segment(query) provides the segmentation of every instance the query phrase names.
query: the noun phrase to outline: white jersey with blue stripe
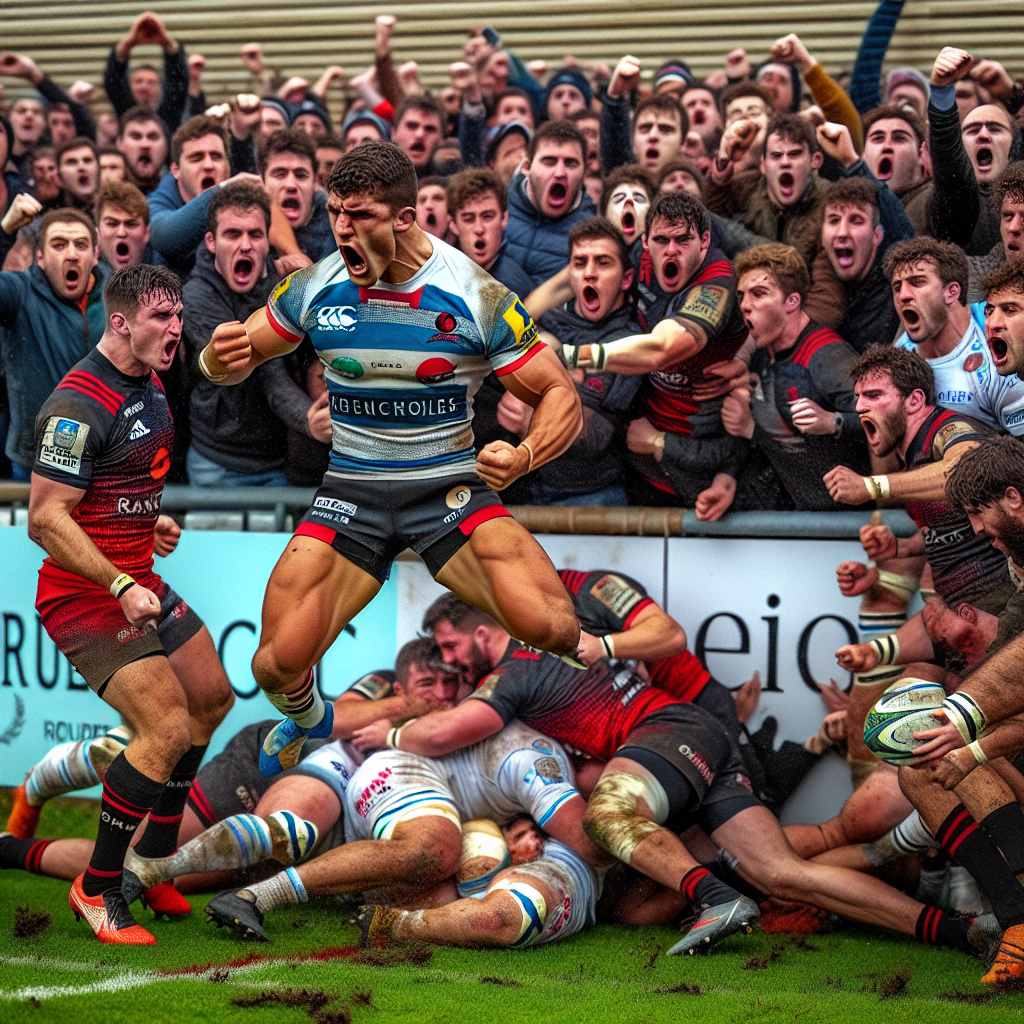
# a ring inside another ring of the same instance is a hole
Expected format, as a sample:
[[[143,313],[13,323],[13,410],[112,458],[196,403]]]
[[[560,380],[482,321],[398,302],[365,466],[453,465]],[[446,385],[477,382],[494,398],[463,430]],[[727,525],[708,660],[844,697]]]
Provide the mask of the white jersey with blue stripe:
[[[355,773],[345,792],[345,831],[348,840],[378,838],[391,834],[395,821],[404,816],[453,808],[463,821],[486,817],[501,824],[525,812],[543,827],[562,805],[577,794],[572,767],[560,745],[517,721],[513,721],[498,733],[474,745],[433,760],[402,750],[379,751],[366,760]]]
[[[972,304],[970,321],[962,339],[952,351],[943,356],[926,360],[933,371],[938,405],[972,417],[998,431],[1024,437],[1024,383],[1016,375],[1000,376],[991,358],[984,329],[983,303]],[[915,352],[916,347],[904,330],[895,342],[896,346]]]
[[[267,306],[268,321],[277,333],[295,344],[308,333],[325,369],[333,431],[329,474],[359,480],[436,478],[475,472],[472,420],[474,395],[492,368],[499,376],[513,372],[541,350],[536,328],[519,299],[460,251],[432,237],[433,253],[407,282],[363,288],[352,282],[339,251],[284,278],[276,287]]]

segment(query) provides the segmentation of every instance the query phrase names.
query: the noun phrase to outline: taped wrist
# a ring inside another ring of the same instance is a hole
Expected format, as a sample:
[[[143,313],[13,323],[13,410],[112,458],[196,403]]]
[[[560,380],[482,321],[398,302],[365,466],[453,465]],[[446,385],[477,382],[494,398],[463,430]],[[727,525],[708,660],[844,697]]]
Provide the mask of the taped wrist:
[[[919,577],[912,575],[901,574],[878,568],[878,585],[908,603],[917,591],[919,586]]]
[[[220,373],[215,373],[210,367],[208,361],[208,354],[210,346],[208,344],[200,353],[197,363],[200,370],[207,379],[212,383],[220,383],[227,379],[230,374],[226,370]]]
[[[111,594],[118,600],[132,587],[136,585],[135,579],[126,573],[120,573],[111,584],[109,588]]]
[[[883,637],[873,639],[868,643],[878,654],[878,666],[897,664],[900,653],[900,646],[898,638],[894,633]]]
[[[978,704],[969,694],[959,691],[946,698],[942,705],[948,716],[948,720],[954,724],[965,744],[970,744],[978,740],[987,722],[984,713]]]

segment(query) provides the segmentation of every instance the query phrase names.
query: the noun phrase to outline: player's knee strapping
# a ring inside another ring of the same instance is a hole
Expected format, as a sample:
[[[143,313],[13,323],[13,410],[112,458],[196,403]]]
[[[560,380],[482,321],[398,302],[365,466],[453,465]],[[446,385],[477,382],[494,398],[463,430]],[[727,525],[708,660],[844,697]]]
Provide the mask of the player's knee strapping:
[[[668,799],[662,786],[654,780],[621,772],[614,772],[601,776],[589,800],[585,821],[585,829],[592,840],[617,858],[628,864],[636,848],[650,835],[659,829],[668,816]],[[644,819],[638,812],[638,799],[645,799],[655,820]]]
[[[464,823],[461,859],[457,880],[457,887],[460,898],[470,897],[483,898],[491,882],[499,871],[511,866],[512,862],[508,847],[498,826],[486,819],[478,819]],[[494,867],[486,867],[493,862]]]
[[[298,817],[290,811],[284,810],[274,812],[265,818],[273,844],[272,858],[285,865],[298,863],[311,853],[318,840],[318,831],[313,823]]]
[[[522,916],[522,920],[518,935],[509,945],[513,946],[522,946],[527,944],[542,932],[547,915],[546,901],[543,895],[535,888],[523,882],[510,879],[506,879],[496,883],[490,891],[507,890],[516,900]]]
[[[127,726],[119,726],[94,739],[61,744],[51,749],[33,768],[25,782],[26,794],[29,804],[36,807],[55,797],[99,784],[111,762],[129,743],[134,733]]]

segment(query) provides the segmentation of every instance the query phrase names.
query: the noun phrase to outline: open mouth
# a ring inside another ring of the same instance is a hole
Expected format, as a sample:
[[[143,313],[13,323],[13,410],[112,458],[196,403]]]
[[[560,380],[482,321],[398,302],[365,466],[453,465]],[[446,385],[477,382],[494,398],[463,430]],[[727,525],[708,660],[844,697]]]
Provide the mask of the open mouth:
[[[426,223],[429,228],[437,228],[437,218],[435,212],[428,212],[426,216]]]
[[[679,283],[680,275],[680,268],[678,263],[674,260],[669,259],[665,262],[662,269],[662,276],[665,286],[670,290]]]
[[[883,156],[879,161],[876,176],[881,180],[887,180],[892,176],[893,168],[892,160],[888,157]]]
[[[80,187],[87,188],[91,183],[91,176],[86,172],[78,174],[78,183]]]
[[[788,199],[793,195],[795,188],[795,177],[789,172],[784,171],[780,173],[778,181],[779,189],[783,197]]]
[[[165,344],[163,351],[164,359],[169,363],[172,361],[179,344],[180,338],[174,338]]]
[[[298,217],[300,209],[300,202],[298,198],[293,196],[285,197],[281,202],[281,207],[286,217],[290,220],[294,220]]]
[[[997,336],[989,339],[989,347],[994,361],[997,366],[1001,366],[1005,364],[1008,351],[1008,347],[1005,341],[1002,337]]]
[[[911,308],[904,308],[900,310],[900,315],[905,327],[909,330],[916,328],[920,324],[921,320],[920,314],[915,310]]]
[[[628,211],[624,211],[621,218],[621,221],[623,232],[627,234],[633,234],[636,226],[636,219],[634,213]]]
[[[565,203],[567,196],[567,187],[562,183],[556,182],[550,186],[548,194],[549,204],[555,206],[560,206]]]
[[[235,268],[235,275],[239,277],[246,277],[253,272],[254,265],[253,261],[247,258],[243,257],[236,261]]]
[[[600,307],[600,297],[595,288],[590,285],[586,285],[583,290],[581,297],[583,307],[588,312],[593,313],[597,312]]]
[[[81,277],[79,269],[69,268],[65,270],[65,281],[66,285],[69,289],[73,289],[77,284]]]
[[[852,247],[842,246],[835,246],[833,250],[839,266],[845,269],[852,267],[854,260],[855,252]]]
[[[989,148],[983,147],[978,150],[976,154],[976,161],[977,165],[980,170],[987,170],[991,169],[993,162],[993,153]]]
[[[123,259],[128,257],[130,253],[130,249],[127,243],[122,241],[117,243],[115,247],[115,252],[118,257]]]
[[[876,424],[871,419],[861,416],[861,421],[866,437],[870,444],[870,442],[878,437],[878,429]]]
[[[486,251],[487,245],[486,241],[483,239],[476,239],[473,244],[475,253],[482,255]]]
[[[151,155],[144,151],[137,156],[136,161],[137,166],[141,168],[147,168],[151,166],[153,162]]]
[[[704,124],[706,120],[706,115],[703,109],[695,109],[691,115],[691,123],[696,126],[700,126]]]
[[[201,186],[203,191],[213,187],[217,182],[213,176],[208,175],[203,177],[201,181]]]
[[[348,269],[351,275],[362,276],[367,272],[368,266],[366,262],[360,254],[351,246],[343,245],[341,248],[341,253]]]
[[[652,146],[647,148],[645,155],[646,161],[657,161],[660,157],[660,150],[656,147]]]

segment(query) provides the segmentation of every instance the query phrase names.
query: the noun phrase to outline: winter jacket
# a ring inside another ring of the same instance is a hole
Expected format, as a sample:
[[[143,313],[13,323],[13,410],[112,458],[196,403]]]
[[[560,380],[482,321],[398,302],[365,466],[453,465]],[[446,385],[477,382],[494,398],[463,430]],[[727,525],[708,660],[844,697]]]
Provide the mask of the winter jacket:
[[[6,374],[11,420],[5,451],[10,460],[25,468],[31,467],[35,457],[35,420],[44,402],[67,372],[100,341],[106,322],[101,294],[108,274],[101,265],[93,269],[93,285],[81,304],[64,301],[55,295],[43,271],[35,265],[23,271],[0,273],[0,355]]]
[[[573,225],[596,214],[594,203],[582,188],[573,207],[568,213],[557,219],[549,218],[538,210],[526,195],[526,178],[518,173],[511,181],[508,191],[508,209],[509,217],[506,235],[509,256],[524,269],[534,288],[563,269],[569,263],[568,233]]]
[[[283,359],[272,359],[260,364],[247,379],[233,386],[217,386],[200,376],[191,396],[189,414],[193,446],[201,455],[232,471],[253,474],[283,467],[285,459],[287,426],[307,432],[306,413],[312,401],[287,373]],[[269,262],[265,275],[249,293],[235,293],[216,270],[214,258],[204,246],[197,252],[196,265],[184,288],[184,327],[196,355],[208,342],[215,328],[223,322],[243,321],[265,304],[278,278]]]
[[[172,54],[164,53],[164,71],[162,79],[163,90],[160,104],[156,112],[172,135],[181,124],[188,94],[189,74],[186,51],[184,45],[179,45],[177,52]],[[116,46],[111,49],[104,75],[104,89],[117,117],[121,117],[127,110],[136,105],[136,101],[131,92],[128,62],[117,59]]]

